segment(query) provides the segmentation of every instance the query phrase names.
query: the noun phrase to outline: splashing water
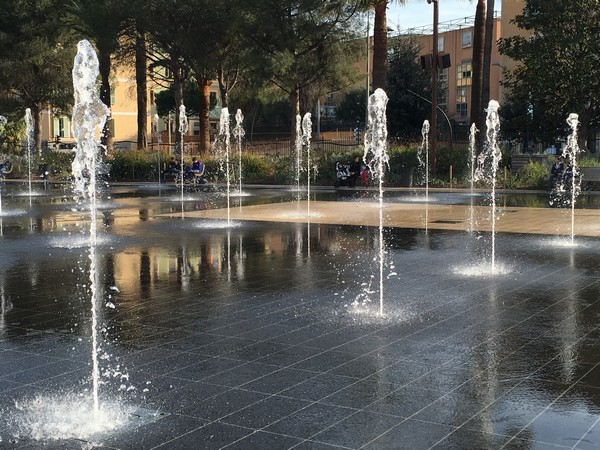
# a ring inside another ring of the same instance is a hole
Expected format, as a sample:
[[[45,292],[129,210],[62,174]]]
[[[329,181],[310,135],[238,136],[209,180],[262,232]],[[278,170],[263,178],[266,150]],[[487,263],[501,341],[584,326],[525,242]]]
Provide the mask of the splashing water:
[[[91,296],[92,324],[92,390],[94,411],[99,411],[98,398],[98,382],[99,378],[98,351],[97,291],[99,286],[96,251],[97,243],[97,206],[96,171],[98,164],[99,135],[110,112],[108,108],[99,98],[96,92],[96,80],[99,74],[98,59],[91,45],[86,39],[78,43],[78,52],[75,58],[73,72],[73,79],[75,103],[73,108],[72,123],[73,134],[77,144],[74,160],[72,164],[75,192],[82,194],[82,200],[88,200],[90,211],[90,246],[89,250],[90,270],[90,281],[89,292]]]
[[[227,221],[228,227],[231,226],[230,209],[230,163],[229,159],[230,141],[230,122],[228,108],[226,107],[221,110],[219,129],[219,137],[224,147],[226,180],[227,210]]]
[[[577,142],[578,138],[577,129],[579,125],[578,114],[570,113],[566,121],[571,129],[571,133],[568,137],[566,146],[563,152],[563,158],[565,158],[567,165],[565,169],[568,174],[570,171],[570,179],[566,181],[571,184],[570,188],[571,192],[570,204],[571,208],[571,244],[574,244],[575,212],[575,204],[578,196],[581,190],[581,179],[579,176],[579,168],[577,164],[577,155],[582,152]]]
[[[40,396],[16,402],[14,411],[7,417],[6,423],[8,427],[17,438],[25,437],[39,441],[71,439],[88,439],[95,434],[109,432],[121,428],[127,424],[134,409],[114,403],[107,402],[102,410],[97,410],[89,399],[71,394],[55,394],[48,396]]]
[[[417,154],[417,157],[419,161],[419,164],[422,169],[423,176],[425,185],[425,193],[426,203],[429,199],[429,140],[428,140],[430,129],[430,124],[428,120],[424,120],[421,131],[422,137],[422,142]]]
[[[378,180],[379,192],[379,270],[379,289],[380,305],[379,314],[383,315],[384,244],[383,233],[383,179],[386,166],[389,166],[389,157],[387,153],[387,132],[386,109],[388,98],[386,94],[382,89],[378,88],[369,98],[368,105],[368,124],[364,139],[364,149],[363,160],[368,163],[373,178]]]
[[[3,131],[4,128],[7,123],[7,121],[6,117],[0,115],[0,131]],[[2,214],[2,195],[1,197],[2,191],[2,187],[0,184],[0,217]],[[0,177],[0,181],[2,181],[3,177]],[[3,161],[0,161],[1,162],[3,163]]]
[[[157,169],[159,189],[160,194],[161,176],[161,157],[160,159],[161,151],[161,146],[162,142],[161,135],[159,131],[159,117],[156,113],[153,118],[154,120],[154,127],[156,135],[157,145]]]
[[[296,179],[297,197],[298,203],[300,200],[300,177],[302,165],[302,117],[298,114],[296,117],[296,137],[295,141],[296,161]]]
[[[495,190],[496,182],[496,176],[502,156],[500,148],[498,144],[498,139],[500,128],[499,111],[499,103],[494,100],[490,100],[487,110],[486,125],[486,142],[484,150],[478,157],[477,164],[477,169],[475,172],[475,180],[487,179],[491,185],[491,260],[491,273],[496,274],[495,247],[496,202]]]
[[[307,192],[308,212],[310,217],[310,188],[311,166],[310,148],[312,133],[312,126],[311,113],[306,113],[302,120],[302,146],[306,148],[307,160]]]
[[[180,142],[179,142],[181,158],[180,163],[180,174],[181,192],[182,214],[183,214],[184,188],[184,184],[183,180],[184,174],[184,159],[185,139],[185,135],[188,130],[188,122],[186,114],[186,109],[184,104],[179,107],[179,124]]]
[[[236,139],[238,147],[238,166],[239,190],[240,196],[242,193],[242,141],[245,135],[244,127],[242,126],[244,117],[241,110],[237,109],[235,118],[236,120],[236,124],[232,131],[234,136]],[[241,205],[241,198],[240,200],[240,207]]]
[[[476,159],[477,158],[476,151],[476,134],[479,130],[477,129],[475,124],[473,123],[470,128],[469,141],[469,158],[470,180],[470,191],[471,195],[474,195],[474,184],[476,180],[475,173],[477,164]]]
[[[25,114],[26,134],[27,150],[28,172],[28,182],[29,194],[30,198],[29,200],[31,205],[32,185],[32,148],[34,140],[34,124],[30,108],[27,108]]]

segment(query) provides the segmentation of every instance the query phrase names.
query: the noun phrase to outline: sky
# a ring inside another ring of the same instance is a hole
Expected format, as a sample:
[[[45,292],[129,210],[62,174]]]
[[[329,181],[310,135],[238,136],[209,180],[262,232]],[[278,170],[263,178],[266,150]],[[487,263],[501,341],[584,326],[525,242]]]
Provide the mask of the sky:
[[[395,30],[431,25],[433,21],[433,4],[428,4],[426,0],[406,0],[405,5],[400,5],[395,1],[391,1],[388,8],[387,19],[387,25]],[[471,16],[474,16],[477,2],[473,0],[439,0],[438,4],[439,18],[440,22]],[[496,10],[500,9],[500,1],[496,1]]]

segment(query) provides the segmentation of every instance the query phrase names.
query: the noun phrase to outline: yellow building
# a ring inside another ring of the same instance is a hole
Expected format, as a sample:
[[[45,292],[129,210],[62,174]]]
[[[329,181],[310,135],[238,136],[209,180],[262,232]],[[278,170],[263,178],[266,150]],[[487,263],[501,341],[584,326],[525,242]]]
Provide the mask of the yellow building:
[[[113,76],[111,80],[111,111],[110,124],[115,150],[129,150],[137,148],[137,93],[134,67],[122,64],[113,66]],[[51,148],[56,148],[58,142],[67,147],[75,144],[71,129],[71,115],[58,114],[50,108],[43,111],[41,129],[43,147],[47,145]],[[147,124],[146,131],[148,148],[155,147],[158,143],[158,135],[155,128],[154,118],[156,113],[155,93],[164,89],[149,78],[147,84]],[[158,131],[165,151],[169,148],[170,141],[174,147],[174,118],[160,118],[158,122]],[[191,141],[200,133],[198,117],[190,117],[187,135]],[[220,106],[211,111],[211,129],[216,127],[220,111]],[[210,87],[211,99],[219,100],[218,85],[214,82]],[[172,139],[169,141],[169,130]]]

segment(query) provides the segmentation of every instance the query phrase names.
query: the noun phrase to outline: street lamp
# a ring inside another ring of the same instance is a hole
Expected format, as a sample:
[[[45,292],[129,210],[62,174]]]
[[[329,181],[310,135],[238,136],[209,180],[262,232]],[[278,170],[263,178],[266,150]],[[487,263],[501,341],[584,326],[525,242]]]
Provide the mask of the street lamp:
[[[437,169],[437,160],[436,156],[437,150],[437,95],[438,61],[438,23],[439,21],[438,0],[427,0],[428,4],[433,3],[433,38],[432,61],[432,98],[431,102],[432,106],[431,111],[431,159],[432,173],[436,175]]]

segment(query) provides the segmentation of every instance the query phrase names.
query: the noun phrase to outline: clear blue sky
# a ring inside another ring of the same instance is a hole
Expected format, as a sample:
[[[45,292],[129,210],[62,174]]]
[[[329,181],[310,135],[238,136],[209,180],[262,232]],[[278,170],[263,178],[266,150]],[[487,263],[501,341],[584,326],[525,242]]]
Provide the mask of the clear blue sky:
[[[388,26],[395,30],[415,27],[431,25],[433,21],[433,4],[428,4],[426,0],[407,0],[404,5],[400,5],[395,1],[391,1],[388,10],[387,18]],[[439,0],[439,22],[470,16],[474,16],[477,2],[473,0]],[[500,10],[501,1],[497,0],[495,10]]]

